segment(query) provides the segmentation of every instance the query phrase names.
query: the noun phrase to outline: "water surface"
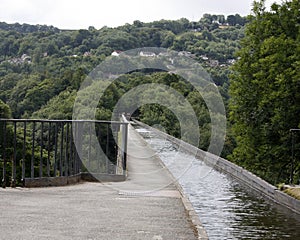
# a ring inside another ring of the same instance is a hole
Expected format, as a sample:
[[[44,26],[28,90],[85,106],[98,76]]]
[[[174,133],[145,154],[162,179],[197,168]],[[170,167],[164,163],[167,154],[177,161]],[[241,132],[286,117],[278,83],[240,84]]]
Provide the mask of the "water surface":
[[[152,132],[148,132],[145,136],[145,139],[148,143],[156,152],[181,185],[192,203],[197,213],[211,240],[238,239],[291,239],[295,240],[300,239],[300,216],[287,209],[269,201],[247,187],[238,182],[233,178],[228,175],[212,169],[193,156],[183,152],[179,152],[175,145]]]

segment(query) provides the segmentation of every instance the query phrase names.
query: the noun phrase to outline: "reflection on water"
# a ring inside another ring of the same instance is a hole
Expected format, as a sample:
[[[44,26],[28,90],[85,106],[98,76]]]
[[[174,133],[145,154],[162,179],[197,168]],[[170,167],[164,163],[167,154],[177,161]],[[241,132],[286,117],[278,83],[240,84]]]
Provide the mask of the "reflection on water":
[[[179,182],[190,199],[202,222],[211,240],[218,239],[222,240],[227,239],[300,239],[300,216],[282,207],[267,201],[257,194],[245,187],[229,176],[214,170],[192,156],[186,153],[178,152],[177,148],[171,143],[151,133],[151,137],[144,138],[157,153],[175,177],[179,179]]]

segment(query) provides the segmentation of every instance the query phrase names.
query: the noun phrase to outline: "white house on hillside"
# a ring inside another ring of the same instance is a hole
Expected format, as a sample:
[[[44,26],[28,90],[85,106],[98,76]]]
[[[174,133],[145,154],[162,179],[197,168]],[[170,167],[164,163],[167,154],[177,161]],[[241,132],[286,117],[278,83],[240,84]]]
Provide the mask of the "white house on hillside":
[[[155,53],[151,52],[145,52],[141,51],[139,55],[145,57],[154,57],[157,55]]]

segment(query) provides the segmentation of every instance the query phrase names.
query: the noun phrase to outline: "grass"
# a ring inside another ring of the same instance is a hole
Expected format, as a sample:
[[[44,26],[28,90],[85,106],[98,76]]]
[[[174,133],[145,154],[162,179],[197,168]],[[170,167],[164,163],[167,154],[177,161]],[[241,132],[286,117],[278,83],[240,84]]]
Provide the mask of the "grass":
[[[284,190],[284,192],[293,197],[299,200],[300,200],[300,189],[299,187],[297,188],[288,188]]]

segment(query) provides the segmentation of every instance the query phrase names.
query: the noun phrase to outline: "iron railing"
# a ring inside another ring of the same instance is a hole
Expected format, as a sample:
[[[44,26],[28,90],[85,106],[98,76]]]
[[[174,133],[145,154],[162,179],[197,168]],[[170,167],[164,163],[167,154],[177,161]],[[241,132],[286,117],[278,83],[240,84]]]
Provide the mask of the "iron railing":
[[[0,119],[0,178],[2,181],[2,187],[11,186],[25,186],[26,179],[30,179],[50,177],[63,177],[74,176],[83,172],[87,172],[101,174],[117,174],[119,164],[123,170],[122,174],[126,174],[126,162],[127,140],[128,122],[84,120],[42,120],[20,119]]]
[[[289,184],[294,184],[294,174],[296,162],[295,161],[295,135],[296,133],[300,133],[300,129],[290,129],[291,137],[291,149],[292,147],[291,152],[291,156],[292,154],[291,158],[292,158],[291,162],[290,175],[289,180]],[[300,182],[300,180],[297,181]]]

